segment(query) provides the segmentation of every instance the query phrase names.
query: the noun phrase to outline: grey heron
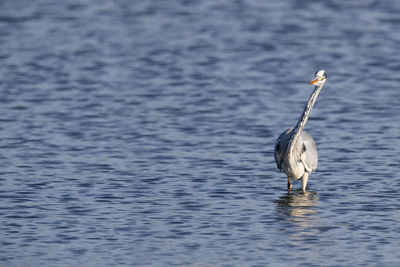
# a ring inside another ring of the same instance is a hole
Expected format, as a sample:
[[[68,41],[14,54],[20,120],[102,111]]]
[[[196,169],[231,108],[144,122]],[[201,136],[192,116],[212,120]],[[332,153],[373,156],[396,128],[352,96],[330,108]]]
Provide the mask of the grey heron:
[[[309,174],[316,170],[318,163],[318,157],[317,148],[314,139],[307,133],[303,130],[318,96],[326,81],[327,75],[324,70],[320,70],[315,73],[314,79],[309,83],[315,86],[314,90],[309,99],[300,118],[294,128],[288,129],[286,130],[277,138],[274,149],[274,155],[277,166],[281,171],[284,171],[288,179],[288,193],[292,187],[291,179],[296,180],[302,177],[302,186],[303,192],[306,192],[306,187],[308,180]]]

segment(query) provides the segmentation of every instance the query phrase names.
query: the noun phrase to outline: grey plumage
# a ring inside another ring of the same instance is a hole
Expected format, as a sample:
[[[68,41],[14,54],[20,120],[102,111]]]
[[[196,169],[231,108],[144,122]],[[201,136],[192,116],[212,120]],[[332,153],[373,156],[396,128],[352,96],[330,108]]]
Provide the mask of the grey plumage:
[[[295,146],[293,156],[298,160],[304,159],[305,169],[311,172],[317,169],[318,163],[318,157],[317,148],[314,139],[306,131],[302,131],[297,141],[298,145]],[[275,145],[274,151],[275,159],[277,166],[280,170],[283,170],[282,166],[283,162],[283,157],[279,155],[288,154],[289,140],[293,133],[293,128],[286,130],[279,136]],[[296,180],[301,177],[291,177]],[[285,147],[280,147],[283,145]]]
[[[278,169],[285,172],[288,178],[288,190],[290,190],[292,186],[290,179],[296,180],[302,177],[303,183],[303,191],[305,192],[309,174],[314,171],[315,171],[318,165],[318,154],[315,142],[311,136],[303,130],[308,119],[310,113],[323,86],[326,80],[326,74],[324,70],[316,72],[314,79],[310,84],[314,84],[315,86],[314,90],[309,99],[299,120],[294,128],[288,129],[279,136],[275,144],[274,151],[274,156]]]

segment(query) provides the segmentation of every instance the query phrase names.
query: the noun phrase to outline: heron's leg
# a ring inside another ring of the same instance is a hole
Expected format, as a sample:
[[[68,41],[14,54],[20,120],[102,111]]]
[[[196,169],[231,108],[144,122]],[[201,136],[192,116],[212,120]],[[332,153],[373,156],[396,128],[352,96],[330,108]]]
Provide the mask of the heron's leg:
[[[306,187],[308,180],[309,173],[307,172],[305,172],[302,178],[302,185],[303,193],[307,192],[306,191]]]
[[[288,175],[288,185],[287,183],[288,192],[291,190],[293,186],[290,180],[290,178]]]

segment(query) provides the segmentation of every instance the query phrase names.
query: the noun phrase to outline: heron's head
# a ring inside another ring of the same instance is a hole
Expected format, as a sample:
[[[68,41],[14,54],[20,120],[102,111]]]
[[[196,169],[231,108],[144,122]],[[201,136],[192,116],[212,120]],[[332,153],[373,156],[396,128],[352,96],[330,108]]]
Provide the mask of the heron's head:
[[[327,75],[325,71],[326,70],[320,70],[316,72],[314,78],[310,83],[312,85],[319,86],[323,85],[326,81]]]

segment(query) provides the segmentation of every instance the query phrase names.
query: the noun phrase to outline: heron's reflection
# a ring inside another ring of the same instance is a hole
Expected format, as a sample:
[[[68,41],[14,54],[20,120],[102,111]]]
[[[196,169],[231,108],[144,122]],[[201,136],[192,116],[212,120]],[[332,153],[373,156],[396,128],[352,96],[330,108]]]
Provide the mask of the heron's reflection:
[[[312,191],[303,193],[301,189],[286,194],[280,197],[276,201],[276,207],[279,219],[281,219],[281,230],[287,234],[287,241],[290,246],[303,248],[300,250],[292,250],[293,257],[314,257],[313,253],[318,245],[320,240],[320,234],[318,228],[320,221],[318,214],[318,206],[319,198],[318,193]]]
[[[316,216],[317,211],[316,207],[318,204],[319,197],[317,192],[309,192],[303,193],[301,189],[296,191],[293,191],[282,196],[277,200],[277,210],[279,214],[284,216],[291,220],[295,221],[301,225],[306,226],[310,224]]]

